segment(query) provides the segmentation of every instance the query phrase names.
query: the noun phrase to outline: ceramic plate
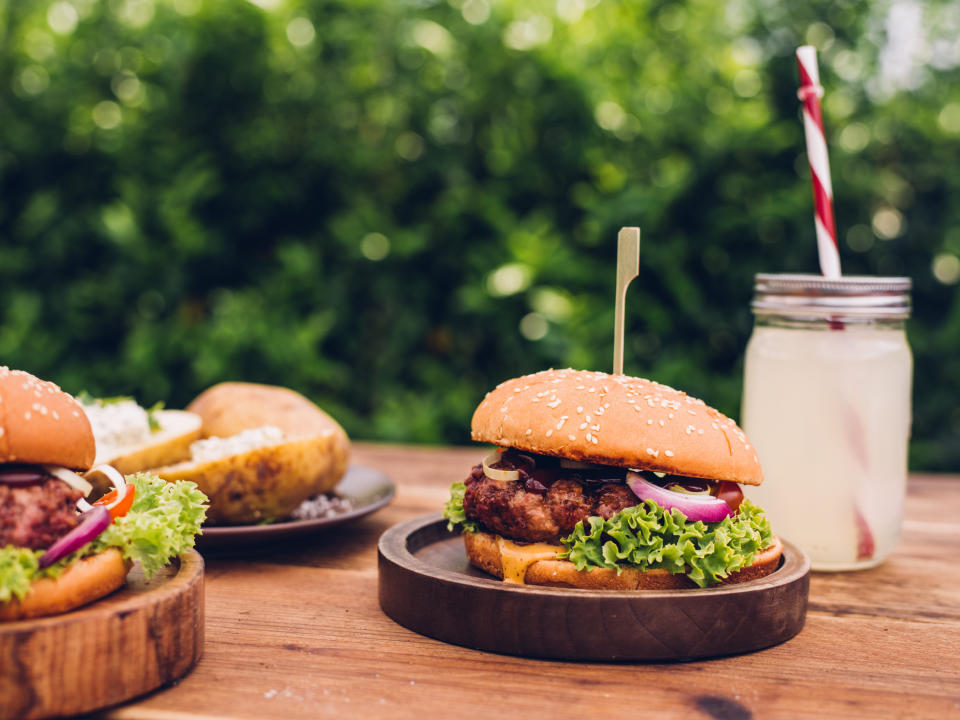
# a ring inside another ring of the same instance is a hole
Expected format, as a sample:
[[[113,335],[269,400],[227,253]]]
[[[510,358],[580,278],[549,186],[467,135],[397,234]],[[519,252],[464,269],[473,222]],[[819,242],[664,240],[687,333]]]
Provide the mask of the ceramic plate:
[[[341,481],[334,489],[335,494],[350,501],[352,509],[329,517],[304,520],[291,520],[261,525],[205,526],[202,535],[197,537],[197,548],[203,551],[233,549],[286,539],[320,531],[327,528],[356,520],[374,512],[389,504],[395,493],[395,486],[387,476],[372,468],[360,465],[351,465]]]

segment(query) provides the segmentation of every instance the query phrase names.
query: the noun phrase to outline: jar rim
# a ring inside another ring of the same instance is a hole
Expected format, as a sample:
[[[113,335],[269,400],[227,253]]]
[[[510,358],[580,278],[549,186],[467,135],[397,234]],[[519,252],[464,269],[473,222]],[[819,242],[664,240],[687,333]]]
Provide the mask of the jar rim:
[[[910,316],[910,293],[912,282],[909,277],[846,276],[838,278],[827,278],[820,275],[760,273],[755,276],[755,295],[751,306],[754,314],[764,315],[784,314],[802,316],[828,317],[836,315],[893,319],[904,319]]]

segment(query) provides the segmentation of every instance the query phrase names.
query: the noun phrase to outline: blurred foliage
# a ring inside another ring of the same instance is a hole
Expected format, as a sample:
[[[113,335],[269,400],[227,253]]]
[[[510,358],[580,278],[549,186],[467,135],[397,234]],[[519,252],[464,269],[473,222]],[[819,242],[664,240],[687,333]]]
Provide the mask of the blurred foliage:
[[[960,263],[960,10],[954,2],[874,3],[864,0],[760,1],[458,0],[53,0],[0,0],[0,361],[57,381],[66,388],[180,406],[216,380],[241,379],[288,385],[314,398],[359,438],[423,442],[466,442],[471,412],[485,391],[504,378],[553,365],[610,369],[616,236],[620,225],[642,226],[641,274],[629,293],[626,369],[685,389],[736,417],[754,272],[817,270],[810,191],[797,99],[793,48],[807,41],[819,46],[844,272],[910,275],[914,280],[915,423],[910,465],[916,469],[960,471],[960,304],[957,291]]]

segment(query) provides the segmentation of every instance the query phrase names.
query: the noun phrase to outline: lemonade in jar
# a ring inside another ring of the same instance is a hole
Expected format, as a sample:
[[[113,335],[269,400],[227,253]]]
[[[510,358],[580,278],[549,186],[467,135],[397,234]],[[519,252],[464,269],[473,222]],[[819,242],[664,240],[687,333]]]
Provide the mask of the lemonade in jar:
[[[751,489],[749,496],[763,507],[780,534],[808,553],[814,570],[853,570],[879,565],[894,549],[900,536],[907,472],[907,450],[911,417],[912,358],[903,327],[909,315],[910,278],[844,277],[763,274],[756,277],[754,305],[755,326],[747,348],[741,424],[757,450],[765,475],[764,485]]]

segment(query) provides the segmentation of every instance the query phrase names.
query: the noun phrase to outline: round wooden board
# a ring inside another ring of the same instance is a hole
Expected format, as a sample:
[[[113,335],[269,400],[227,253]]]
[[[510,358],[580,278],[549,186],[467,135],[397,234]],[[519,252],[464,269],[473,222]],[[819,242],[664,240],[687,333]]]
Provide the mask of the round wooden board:
[[[62,615],[0,624],[0,718],[39,718],[84,713],[114,705],[157,688],[186,674],[201,657],[204,638],[204,561],[196,551],[188,551],[146,583],[139,566],[134,567],[122,589],[87,606]]]
[[[659,591],[591,591],[506,584],[469,566],[460,534],[448,532],[444,520],[436,513],[394,526],[382,535],[379,544],[379,599],[382,610],[398,623],[418,633],[450,643],[491,652],[552,659],[603,661],[676,661],[744,653],[782,643],[797,634],[804,625],[809,587],[809,560],[802,552],[786,541],[780,568],[765,578],[719,588]]]

